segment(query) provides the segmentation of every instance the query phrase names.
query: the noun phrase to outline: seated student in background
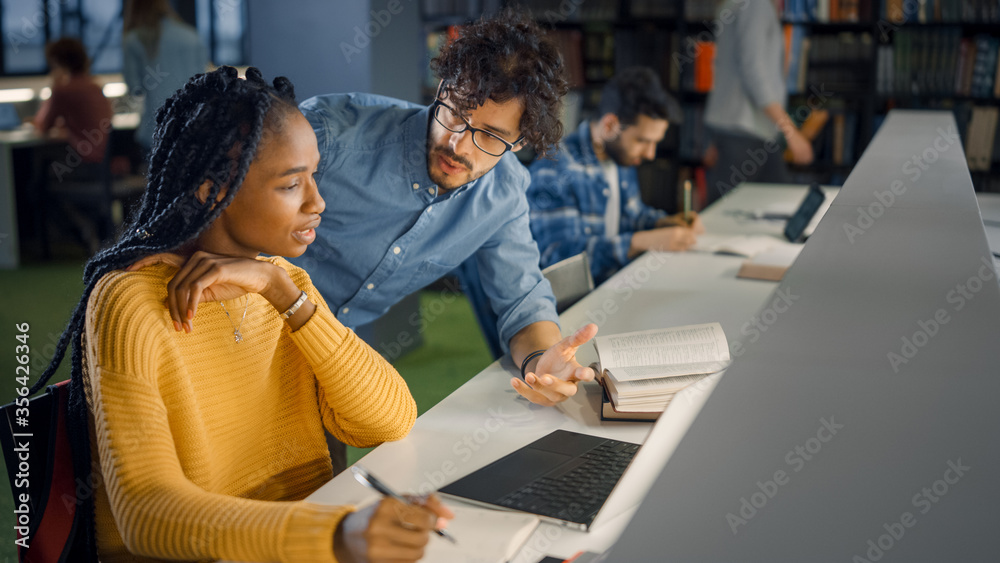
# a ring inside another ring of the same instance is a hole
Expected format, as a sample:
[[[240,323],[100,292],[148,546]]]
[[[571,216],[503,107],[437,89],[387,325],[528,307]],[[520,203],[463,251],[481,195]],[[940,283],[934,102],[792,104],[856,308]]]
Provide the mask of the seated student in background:
[[[387,500],[355,514],[351,507],[318,505],[302,500],[333,476],[323,427],[341,440],[361,447],[405,437],[414,421],[417,409],[404,381],[388,363],[336,319],[306,273],[280,256],[299,256],[312,241],[325,204],[313,178],[319,159],[315,135],[295,104],[292,84],[280,77],[270,87],[253,67],[242,81],[232,66],[192,79],[158,111],[148,187],[136,219],[117,242],[94,257],[85,267],[85,292],[59,342],[54,360],[35,386],[39,389],[58,366],[69,344],[73,343],[69,422],[77,482],[96,482],[95,495],[79,498],[87,520],[82,531],[90,561],[207,560],[322,562],[368,559],[418,560],[432,526],[451,513],[433,498],[418,507]]]
[[[560,150],[552,159],[541,158],[530,164],[531,184],[528,190],[531,231],[539,248],[542,268],[586,251],[595,283],[601,283],[639,254],[648,250],[682,251],[693,245],[698,234],[704,231],[696,212],[690,225],[683,220],[682,214],[669,216],[663,211],[647,206],[641,201],[636,166],[655,157],[656,147],[667,131],[676,103],[662,88],[656,75],[650,68],[634,67],[619,73],[603,88],[598,120],[584,122],[561,142]]]
[[[33,121],[35,128],[42,134],[50,133],[60,136],[65,135],[71,148],[84,162],[97,163],[102,161],[111,127],[112,106],[103,94],[102,87],[95,82],[90,72],[90,60],[82,43],[76,38],[62,38],[45,46],[45,54],[50,70],[50,97],[43,101]]]
[[[329,94],[308,99],[300,106],[317,135],[322,158],[317,177],[321,193],[339,203],[327,208],[314,245],[296,262],[310,272],[344,324],[361,330],[408,294],[427,286],[469,259],[474,260],[493,311],[497,314],[500,339],[517,366],[525,366],[525,379],[511,378],[511,386],[534,403],[552,406],[577,392],[577,382],[593,380],[594,371],[575,360],[576,349],[596,334],[597,325],[588,324],[566,339],[561,336],[551,287],[538,268],[538,249],[531,238],[525,196],[529,175],[512,152],[528,144],[543,152],[560,138],[559,103],[568,88],[558,50],[529,16],[507,9],[497,16],[460,27],[458,37],[448,42],[431,64],[441,82],[435,101],[428,107],[370,94]]]

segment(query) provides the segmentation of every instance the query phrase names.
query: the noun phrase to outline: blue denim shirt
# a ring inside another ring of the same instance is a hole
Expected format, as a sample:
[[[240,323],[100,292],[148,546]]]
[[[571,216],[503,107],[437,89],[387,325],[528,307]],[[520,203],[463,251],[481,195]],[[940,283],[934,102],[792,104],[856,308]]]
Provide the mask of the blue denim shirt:
[[[429,108],[371,94],[335,94],[312,97],[299,106],[316,133],[321,159],[316,181],[327,205],[316,238],[303,256],[291,261],[309,271],[313,281],[344,325],[354,328],[374,321],[402,298],[447,274],[474,254],[485,291],[497,316],[501,343],[506,348],[513,335],[532,322],[557,319],[551,287],[540,273],[538,249],[531,236],[525,192],[530,179],[527,171],[512,153],[506,153],[489,173],[470,183],[442,195],[427,173],[427,152]]]
[[[651,229],[667,213],[644,204],[641,198],[636,167],[618,167],[621,209],[619,235],[606,236],[604,218],[608,202],[609,185],[592,147],[589,122],[584,121],[577,130],[566,137],[552,159],[539,159],[530,165],[531,185],[527,193],[531,211],[531,229],[541,253],[541,266],[546,267],[559,261],[586,251],[595,283],[601,283],[627,263],[633,232]]]

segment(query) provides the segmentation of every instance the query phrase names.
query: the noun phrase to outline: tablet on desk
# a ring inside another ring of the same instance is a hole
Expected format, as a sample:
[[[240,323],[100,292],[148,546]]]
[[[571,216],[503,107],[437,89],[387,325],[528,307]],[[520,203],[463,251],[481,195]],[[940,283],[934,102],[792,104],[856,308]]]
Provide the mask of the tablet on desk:
[[[807,227],[825,200],[825,195],[823,191],[816,182],[809,186],[807,194],[798,208],[785,225],[784,234],[785,238],[791,242],[800,242]]]

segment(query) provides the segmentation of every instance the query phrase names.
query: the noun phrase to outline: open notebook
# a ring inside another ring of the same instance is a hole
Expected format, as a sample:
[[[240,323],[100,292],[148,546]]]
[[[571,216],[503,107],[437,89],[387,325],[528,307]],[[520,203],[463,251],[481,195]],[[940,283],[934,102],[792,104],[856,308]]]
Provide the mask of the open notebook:
[[[434,534],[430,534],[430,540],[425,549],[425,554],[421,561],[432,563],[503,563],[511,560],[528,539],[539,524],[539,518],[529,514],[480,508],[464,504],[446,503],[456,515],[450,522],[447,529],[457,542],[453,544]]]

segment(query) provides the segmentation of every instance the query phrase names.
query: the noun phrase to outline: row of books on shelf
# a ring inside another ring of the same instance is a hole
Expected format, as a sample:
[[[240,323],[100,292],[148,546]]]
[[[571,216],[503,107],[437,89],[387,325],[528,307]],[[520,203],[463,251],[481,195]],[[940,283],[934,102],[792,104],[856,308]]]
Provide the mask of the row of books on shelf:
[[[869,76],[870,70],[866,63],[871,60],[872,37],[870,33],[850,33],[809,35],[808,30],[804,25],[784,25],[786,49],[788,60],[788,72],[786,78],[786,85],[789,93],[804,92],[808,84],[823,85],[825,89],[837,92],[865,90],[870,80]]]
[[[883,20],[894,23],[931,23],[935,22],[974,23],[983,23],[1000,22],[1000,3],[994,0],[881,0],[879,17]]]
[[[706,128],[704,120],[704,104],[682,104],[683,119],[678,137],[678,154],[682,160],[691,161],[701,161],[709,142],[709,133]]]
[[[616,21],[620,13],[619,3],[614,0],[533,0],[532,2],[520,4],[530,10],[533,16],[537,21],[552,25],[563,22]]]
[[[977,98],[1000,98],[1000,39],[982,33],[973,38],[963,38],[959,28],[941,28],[936,29],[898,30],[893,45],[879,45],[877,56],[876,89],[881,94],[920,94],[965,96]]]
[[[784,21],[793,22],[859,22],[869,20],[871,12],[871,0],[784,0],[779,3],[778,10]]]
[[[854,164],[855,160],[855,150],[858,133],[858,114],[854,112],[842,112],[833,112],[827,124],[813,142],[814,149],[817,161],[822,162],[829,162],[837,166]]]

